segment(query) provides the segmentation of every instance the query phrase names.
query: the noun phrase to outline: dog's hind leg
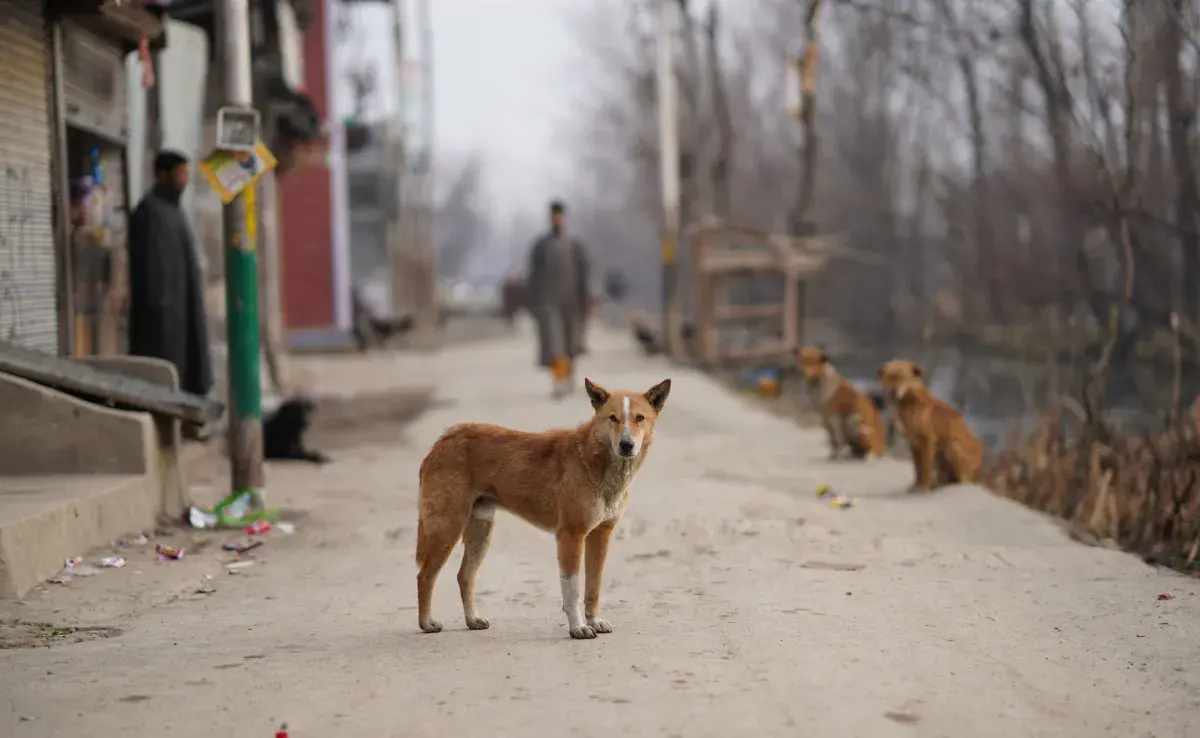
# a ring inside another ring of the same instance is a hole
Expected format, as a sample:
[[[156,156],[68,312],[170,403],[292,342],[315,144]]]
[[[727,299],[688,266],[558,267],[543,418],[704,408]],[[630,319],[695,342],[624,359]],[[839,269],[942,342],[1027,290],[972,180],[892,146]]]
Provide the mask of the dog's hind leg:
[[[419,568],[417,577],[419,626],[424,633],[437,633],[443,629],[443,625],[432,617],[432,597],[437,577],[447,561],[459,539],[463,534],[470,510],[463,510],[461,516],[457,511],[439,510],[436,518],[423,510],[419,527],[417,561]]]
[[[478,614],[475,601],[475,582],[478,571],[487,553],[493,528],[496,508],[492,503],[480,501],[475,504],[463,536],[464,554],[458,575],[458,579],[466,624],[469,629],[476,630],[487,629],[490,625],[488,620]]]

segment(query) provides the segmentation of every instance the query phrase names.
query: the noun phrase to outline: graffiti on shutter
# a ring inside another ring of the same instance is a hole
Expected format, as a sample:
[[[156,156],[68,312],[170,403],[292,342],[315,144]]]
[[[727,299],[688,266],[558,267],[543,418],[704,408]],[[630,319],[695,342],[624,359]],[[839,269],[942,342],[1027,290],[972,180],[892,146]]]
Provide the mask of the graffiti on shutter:
[[[0,340],[11,341],[15,339],[22,326],[21,287],[18,275],[30,265],[35,244],[31,236],[31,223],[33,216],[33,197],[29,168],[19,168],[8,162],[0,161],[0,169],[4,173],[0,182]]]

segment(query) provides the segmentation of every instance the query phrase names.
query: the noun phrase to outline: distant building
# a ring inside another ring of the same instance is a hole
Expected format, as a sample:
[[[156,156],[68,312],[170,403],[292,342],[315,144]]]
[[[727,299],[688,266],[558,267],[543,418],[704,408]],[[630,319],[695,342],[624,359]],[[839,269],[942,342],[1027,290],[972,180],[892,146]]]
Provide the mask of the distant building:
[[[372,308],[385,314],[391,313],[391,266],[388,256],[389,234],[398,214],[399,148],[397,126],[383,122],[371,124],[346,123],[349,153],[347,157],[350,224],[350,266],[352,288],[361,290],[366,301]]]

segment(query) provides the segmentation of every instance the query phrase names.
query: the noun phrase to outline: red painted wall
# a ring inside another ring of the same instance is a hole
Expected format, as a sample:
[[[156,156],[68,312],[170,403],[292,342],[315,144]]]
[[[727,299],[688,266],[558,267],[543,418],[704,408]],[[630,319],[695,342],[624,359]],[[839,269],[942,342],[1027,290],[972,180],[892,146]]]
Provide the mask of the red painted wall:
[[[304,157],[310,160],[280,176],[279,185],[282,248],[283,304],[285,326],[288,331],[332,327],[335,323],[333,286],[331,174],[324,157]],[[305,90],[323,117],[328,115],[327,98],[325,24],[327,20],[323,1],[313,3],[314,15],[312,24],[304,32]]]

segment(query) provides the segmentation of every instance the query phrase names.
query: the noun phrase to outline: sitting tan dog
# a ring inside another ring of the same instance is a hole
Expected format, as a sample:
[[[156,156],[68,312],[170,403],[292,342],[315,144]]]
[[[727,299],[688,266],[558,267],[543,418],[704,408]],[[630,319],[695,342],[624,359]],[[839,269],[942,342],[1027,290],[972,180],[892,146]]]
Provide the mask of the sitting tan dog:
[[[910,361],[897,359],[884,363],[879,370],[879,379],[899,430],[909,444],[914,464],[915,479],[911,492],[928,491],[936,486],[974,481],[982,465],[982,446],[968,426],[961,412],[934,395],[925,384],[922,369]]]
[[[798,351],[798,362],[805,378],[808,395],[813,406],[820,414],[830,442],[830,459],[838,459],[843,448],[848,448],[853,457],[873,459],[881,457],[885,454],[887,432],[881,413],[869,396],[855,388],[852,383],[839,374],[820,348],[809,346]]]

